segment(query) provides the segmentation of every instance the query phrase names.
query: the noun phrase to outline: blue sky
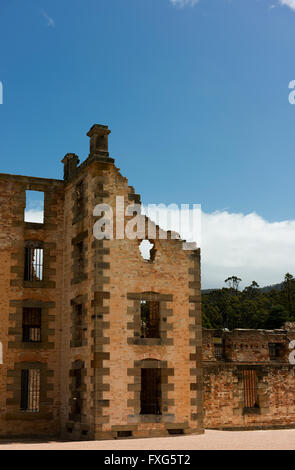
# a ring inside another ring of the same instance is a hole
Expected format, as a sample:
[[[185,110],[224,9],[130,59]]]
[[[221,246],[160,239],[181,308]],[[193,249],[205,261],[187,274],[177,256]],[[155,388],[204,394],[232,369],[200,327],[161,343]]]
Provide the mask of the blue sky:
[[[122,172],[142,195],[144,203],[201,203],[204,211],[209,214],[218,211],[244,216],[255,212],[270,224],[294,219],[294,204],[295,146],[293,137],[295,126],[295,107],[288,102],[288,83],[295,78],[295,0],[202,0],[198,1],[143,0],[0,0],[0,80],[3,84],[4,102],[0,107],[0,171],[4,172],[56,178],[62,178],[61,158],[68,152],[76,152],[82,160],[89,154],[87,131],[93,123],[108,124],[111,130],[110,151]]]

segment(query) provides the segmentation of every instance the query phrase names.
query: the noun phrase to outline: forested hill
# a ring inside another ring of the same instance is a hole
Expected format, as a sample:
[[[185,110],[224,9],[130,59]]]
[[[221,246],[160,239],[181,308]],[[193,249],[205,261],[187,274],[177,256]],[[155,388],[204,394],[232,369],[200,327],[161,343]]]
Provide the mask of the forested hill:
[[[286,321],[295,321],[295,278],[287,272],[282,283],[261,288],[255,281],[243,290],[238,289],[241,281],[238,277],[232,276],[225,280],[226,287],[219,289],[202,291],[202,303],[203,327],[208,328],[229,328],[230,330],[236,328],[269,329],[281,328]]]

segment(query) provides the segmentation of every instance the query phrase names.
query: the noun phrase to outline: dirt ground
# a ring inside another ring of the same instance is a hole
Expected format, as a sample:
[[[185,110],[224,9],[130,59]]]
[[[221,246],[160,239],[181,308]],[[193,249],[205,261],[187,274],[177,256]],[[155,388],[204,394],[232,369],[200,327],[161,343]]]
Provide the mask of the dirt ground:
[[[69,442],[53,442],[31,443],[20,442],[8,443],[0,443],[0,450],[295,450],[295,429],[289,430],[244,431],[221,431],[207,430],[204,435],[194,435],[157,438],[117,440],[97,441]]]

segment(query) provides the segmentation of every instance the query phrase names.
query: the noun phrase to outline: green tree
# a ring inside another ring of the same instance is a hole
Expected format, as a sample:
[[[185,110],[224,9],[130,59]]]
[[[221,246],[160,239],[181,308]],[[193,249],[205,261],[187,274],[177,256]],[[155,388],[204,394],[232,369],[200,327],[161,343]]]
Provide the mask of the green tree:
[[[224,281],[231,289],[237,290],[239,289],[239,285],[242,280],[236,276],[232,276],[228,278]]]

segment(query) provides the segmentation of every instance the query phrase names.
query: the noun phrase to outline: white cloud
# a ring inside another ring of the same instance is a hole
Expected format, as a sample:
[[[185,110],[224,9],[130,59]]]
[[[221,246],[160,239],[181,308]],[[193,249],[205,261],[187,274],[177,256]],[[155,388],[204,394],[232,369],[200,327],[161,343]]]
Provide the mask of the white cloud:
[[[210,214],[203,214],[202,221],[202,258],[203,288],[224,285],[224,279],[232,275],[236,275],[243,279],[244,286],[255,280],[262,286],[281,282],[285,273],[290,272],[295,275],[295,221],[269,222],[253,212],[247,215],[241,214],[231,214],[227,212],[218,212]]]
[[[47,22],[47,26],[52,27],[56,26],[55,25],[55,21],[48,15],[46,11],[42,10],[42,14],[44,18],[45,18]]]
[[[37,209],[27,209],[29,210],[25,210],[25,215],[24,219],[26,222],[39,223],[43,223],[44,221],[44,216],[43,211],[41,211]]]
[[[200,0],[170,0],[171,3],[175,6],[182,8],[186,6],[190,6],[192,7],[196,5],[199,1]]]
[[[293,10],[294,12],[295,10],[295,0],[279,0],[281,5],[283,5],[287,6]]]
[[[199,235],[194,238],[201,248],[202,264],[202,288],[212,288],[225,286],[224,280],[231,275],[236,275],[243,280],[241,287],[248,285],[254,280],[258,282],[260,287],[281,282],[285,273],[289,272],[295,275],[295,220],[276,222],[270,222],[255,213],[246,214],[238,213],[230,213],[226,211],[219,211],[209,214],[203,212],[201,217],[202,229],[201,243]],[[190,230],[187,224],[183,224],[182,229],[179,230],[177,217],[171,217],[169,227],[160,213],[159,220],[154,218],[152,212],[149,211],[150,218],[158,221],[163,229],[171,229],[181,233],[184,239]],[[28,213],[31,221],[42,222],[42,211],[35,209],[30,209]]]
[[[197,227],[194,239],[201,248],[202,264],[202,288],[212,288],[225,286],[224,280],[231,275],[236,275],[243,280],[241,287],[251,284],[254,279],[262,286],[273,284],[281,282],[285,273],[290,272],[295,276],[295,220],[278,222],[269,222],[255,213],[245,215],[241,213],[230,213],[226,211],[220,211],[209,214],[202,213],[201,222],[202,237],[197,232],[201,230]],[[181,234],[184,239],[190,231],[187,223],[183,224],[180,231],[177,222],[177,218],[172,219],[169,228],[165,222],[165,218],[159,217],[160,226],[166,229],[172,229]],[[153,214],[149,212],[151,219],[156,220]]]

